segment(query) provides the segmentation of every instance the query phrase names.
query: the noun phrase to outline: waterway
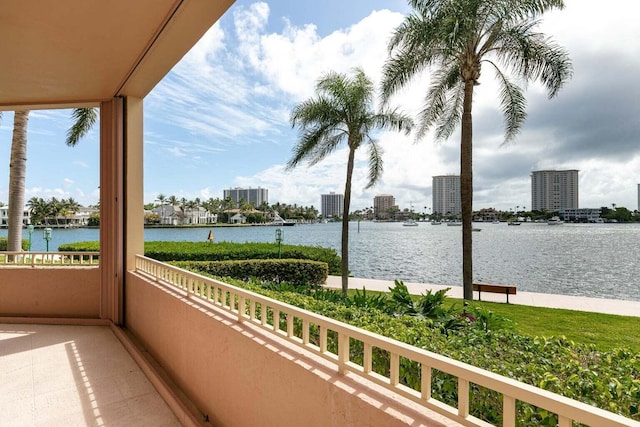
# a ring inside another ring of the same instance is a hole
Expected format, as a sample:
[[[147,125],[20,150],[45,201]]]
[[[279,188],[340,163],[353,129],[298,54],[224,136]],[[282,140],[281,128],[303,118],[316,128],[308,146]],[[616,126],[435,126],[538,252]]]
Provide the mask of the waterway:
[[[474,245],[474,281],[515,284],[522,291],[621,299],[640,301],[640,224],[567,224],[552,226],[545,224],[525,223],[517,227],[510,227],[505,224],[475,223],[482,231],[473,233]],[[461,286],[461,227],[436,226],[423,222],[417,227],[405,227],[400,223],[351,222],[350,227],[350,271],[354,277],[384,279],[455,286]],[[331,247],[340,253],[340,223],[283,226],[284,243]],[[256,242],[275,242],[275,227],[212,227],[215,241]],[[210,228],[165,228],[145,230],[145,240],[194,241],[206,241]],[[98,240],[98,229],[54,229],[49,249],[54,250],[62,243],[91,240]],[[41,229],[32,234],[32,249],[38,251],[46,250]],[[6,230],[0,230],[0,236],[6,236]]]

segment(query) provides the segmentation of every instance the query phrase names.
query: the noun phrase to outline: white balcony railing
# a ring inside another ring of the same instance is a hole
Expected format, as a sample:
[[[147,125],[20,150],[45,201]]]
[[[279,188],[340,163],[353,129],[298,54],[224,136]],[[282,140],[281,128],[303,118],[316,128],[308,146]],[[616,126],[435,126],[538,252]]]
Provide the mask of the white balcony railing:
[[[29,266],[33,267],[40,266],[52,267],[99,266],[99,252],[8,252],[4,251],[0,253],[0,266],[4,265],[23,266]]]
[[[491,425],[469,414],[471,392],[470,383],[498,392],[503,398],[503,426],[511,427],[516,425],[516,401],[524,402],[557,414],[559,427],[570,427],[575,422],[597,427],[618,426],[640,426],[639,422],[491,372],[336,321],[290,305],[184,270],[138,255],[136,259],[136,270],[159,283],[176,287],[187,293],[189,297],[199,298],[234,314],[239,322],[249,322],[279,336],[337,364],[338,372],[352,372],[384,387],[390,392],[402,396],[467,426],[488,426]],[[434,398],[431,393],[431,377],[434,369],[458,378],[458,399],[456,408]],[[400,383],[400,358],[417,363],[421,369],[421,386],[419,391]],[[372,371],[373,348],[388,352],[390,360],[389,374],[385,376]],[[363,364],[358,364],[350,359],[349,347],[352,342],[361,342],[364,349]],[[328,345],[330,335],[338,340],[337,353],[330,351]],[[310,341],[312,327],[319,329],[318,346]],[[295,318],[303,330],[294,333]],[[286,329],[280,327],[286,321]]]

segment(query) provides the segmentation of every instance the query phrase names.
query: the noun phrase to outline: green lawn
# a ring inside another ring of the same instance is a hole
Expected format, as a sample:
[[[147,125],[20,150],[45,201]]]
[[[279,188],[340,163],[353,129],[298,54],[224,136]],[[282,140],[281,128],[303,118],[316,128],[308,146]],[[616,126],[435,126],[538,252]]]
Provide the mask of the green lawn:
[[[622,316],[562,309],[558,309],[501,303],[477,302],[472,304],[480,306],[508,319],[515,323],[515,330],[524,335],[533,336],[564,336],[571,340],[576,342],[596,345],[599,350],[610,350],[617,347],[627,347],[640,353],[640,317]],[[451,300],[458,305],[462,304],[462,300]]]
[[[577,343],[595,344],[598,350],[606,351],[619,347],[626,347],[636,352],[640,352],[640,317],[633,317],[569,310],[500,303],[483,302],[473,301],[474,305],[482,307],[512,321],[515,326],[515,331],[523,335],[535,337],[536,336],[563,336]],[[463,300],[449,298],[452,304],[460,306]],[[376,293],[371,290],[366,293]]]

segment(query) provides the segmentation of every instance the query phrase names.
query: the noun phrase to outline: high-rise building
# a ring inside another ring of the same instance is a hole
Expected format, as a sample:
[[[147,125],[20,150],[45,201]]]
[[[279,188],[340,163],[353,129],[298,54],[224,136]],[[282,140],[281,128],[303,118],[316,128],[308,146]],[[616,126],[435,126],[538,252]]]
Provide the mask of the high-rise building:
[[[376,219],[386,219],[390,218],[391,212],[391,208],[396,207],[395,199],[393,195],[385,194],[374,196],[373,206],[374,210],[374,215]]]
[[[337,194],[333,192],[328,193],[330,194],[321,194],[321,214],[323,218],[337,217],[341,217],[343,213],[344,203],[344,196],[341,194]]]
[[[578,186],[578,170],[542,170],[540,171],[533,171],[531,177],[531,210],[555,212],[564,209],[575,209],[579,208]]]
[[[449,215],[461,215],[460,175],[444,175],[442,176],[432,176],[432,210],[434,214]]]
[[[243,200],[247,202],[252,203],[256,207],[260,206],[263,202],[268,204],[268,189],[257,187],[259,188],[243,188],[235,187],[237,188],[225,189],[223,192],[225,200],[229,196],[236,204]]]

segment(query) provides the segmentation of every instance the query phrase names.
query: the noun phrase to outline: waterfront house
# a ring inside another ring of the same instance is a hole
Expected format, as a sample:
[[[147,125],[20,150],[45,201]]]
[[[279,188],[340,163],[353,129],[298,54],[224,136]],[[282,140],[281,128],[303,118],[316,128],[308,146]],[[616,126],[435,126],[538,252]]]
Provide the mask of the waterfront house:
[[[8,370],[7,364],[0,364],[3,395],[1,417],[11,417],[10,422],[38,425],[33,420],[69,425],[71,413],[53,421],[47,417],[75,402],[81,407],[79,415],[86,425],[159,425],[151,417],[165,413],[156,405],[134,406],[142,379],[130,374],[135,368],[119,355],[124,346],[183,426],[325,426],[486,425],[469,415],[470,383],[479,384],[503,395],[505,425],[514,425],[516,402],[527,401],[561,414],[560,425],[569,427],[574,419],[593,425],[624,425],[618,416],[436,355],[201,277],[143,256],[143,136],[144,98],[232,4],[233,0],[6,1],[1,8],[0,39],[12,41],[0,44],[0,54],[6,66],[0,68],[0,106],[1,110],[89,107],[100,108],[100,263],[79,264],[91,255],[82,254],[74,264],[0,266],[0,326],[19,322],[20,328],[3,327],[1,361],[28,362],[55,343],[64,349],[54,369],[46,370],[47,383],[56,388],[66,372],[71,381],[55,389],[52,396],[31,396],[42,383],[20,389],[21,384],[31,384],[38,367]],[[433,368],[458,378],[458,402],[455,408],[434,399],[429,392]],[[83,329],[72,325],[97,325],[119,339],[102,354],[91,357],[96,341],[72,338]],[[399,384],[400,360],[417,362],[423,375],[420,393]],[[371,371],[371,348],[389,353],[390,366],[388,377]],[[350,359],[349,344],[355,340],[364,344],[364,365],[357,365]],[[319,346],[309,343],[310,324],[321,328]],[[327,348],[328,331],[339,340],[337,354]],[[28,326],[41,323],[60,325],[58,332]],[[288,328],[268,323],[267,309]],[[123,364],[127,369],[117,378],[107,376]],[[293,334],[294,319],[302,325],[302,336]],[[114,422],[116,416],[134,417],[135,422]],[[2,259],[20,261],[27,257],[13,254]],[[26,396],[13,391],[27,390]]]

